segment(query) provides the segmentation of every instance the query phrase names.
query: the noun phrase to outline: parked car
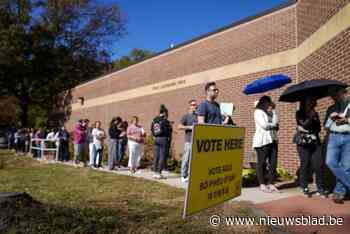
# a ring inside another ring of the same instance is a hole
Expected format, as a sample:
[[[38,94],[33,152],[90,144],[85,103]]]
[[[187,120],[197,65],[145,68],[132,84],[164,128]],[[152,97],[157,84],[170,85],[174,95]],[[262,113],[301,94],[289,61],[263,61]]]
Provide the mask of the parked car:
[[[8,148],[8,137],[5,131],[0,131],[0,149],[1,147],[3,149]]]

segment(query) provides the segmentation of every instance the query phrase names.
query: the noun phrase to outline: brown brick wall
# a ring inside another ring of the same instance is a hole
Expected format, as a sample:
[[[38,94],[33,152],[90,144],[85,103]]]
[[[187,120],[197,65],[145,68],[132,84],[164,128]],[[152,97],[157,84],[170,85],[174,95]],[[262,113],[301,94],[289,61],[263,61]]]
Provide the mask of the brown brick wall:
[[[263,95],[270,95],[277,105],[277,111],[279,116],[281,128],[278,134],[278,137],[280,141],[279,150],[279,163],[282,167],[292,171],[295,169],[295,163],[291,163],[296,160],[295,148],[293,144],[291,144],[295,126],[294,116],[296,106],[295,104],[281,103],[277,101],[283,89],[273,91],[262,94],[246,96],[242,92],[246,84],[247,84],[259,78],[275,74],[284,74],[292,78],[294,84],[296,80],[296,66],[283,68],[252,74],[245,76],[238,77],[228,80],[217,82],[222,91],[220,101],[227,102],[233,102],[236,107],[236,112],[234,116],[234,120],[238,125],[246,128],[245,157],[246,159],[252,152],[252,140],[255,130],[255,125],[253,116],[254,114],[254,102],[259,99]]]
[[[83,96],[87,99],[105,95],[170,79],[227,65],[286,50],[296,46],[296,37],[295,33],[296,17],[296,7],[291,5],[291,8],[282,10],[239,26],[228,30],[201,41],[196,42],[191,46],[170,52],[120,72],[110,78],[101,80],[82,87],[75,91],[74,97]]]
[[[312,34],[316,31],[324,24],[343,7],[350,2],[350,0],[299,0],[297,4],[297,14],[298,34],[297,39],[298,37],[298,44],[300,44]]]
[[[350,84],[350,28],[340,34],[335,38],[322,47],[314,53],[302,61],[298,66],[299,81],[314,79],[333,79],[341,81]],[[319,101],[318,106],[319,106],[318,110],[323,120],[327,107],[333,102],[328,97]]]

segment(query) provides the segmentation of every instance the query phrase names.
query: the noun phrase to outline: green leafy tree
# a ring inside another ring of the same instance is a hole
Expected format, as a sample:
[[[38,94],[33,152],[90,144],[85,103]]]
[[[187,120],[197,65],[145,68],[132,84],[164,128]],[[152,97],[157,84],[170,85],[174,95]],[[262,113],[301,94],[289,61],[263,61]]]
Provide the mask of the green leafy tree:
[[[130,53],[130,54],[126,56],[122,56],[122,57],[116,60],[112,63],[112,70],[119,70],[142,61],[153,56],[155,54],[147,50],[137,49],[133,49]]]
[[[55,111],[60,104],[61,93],[66,90],[71,88],[84,81],[88,80],[101,74],[108,69],[110,53],[106,52],[111,50],[115,43],[125,32],[124,24],[119,7],[115,4],[102,4],[92,0],[0,0],[0,95],[13,96],[17,98],[21,113],[20,119],[23,127],[28,125],[29,107],[38,106],[46,110],[48,115]]]

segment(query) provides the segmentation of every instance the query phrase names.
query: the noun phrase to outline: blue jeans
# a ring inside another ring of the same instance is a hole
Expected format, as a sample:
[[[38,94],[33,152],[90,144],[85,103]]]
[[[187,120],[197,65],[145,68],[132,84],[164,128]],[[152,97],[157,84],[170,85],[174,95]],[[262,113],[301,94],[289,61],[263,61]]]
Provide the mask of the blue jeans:
[[[126,147],[127,143],[127,140],[123,139],[119,139],[118,142],[117,153],[117,157],[116,162],[117,160],[117,165],[120,165],[121,161],[122,161],[125,154]]]
[[[189,173],[189,162],[192,150],[192,143],[190,142],[185,142],[184,145],[184,153],[182,158],[181,167],[181,176],[185,178],[187,178]]]
[[[103,152],[103,147],[101,148],[96,148],[95,146],[95,151],[96,149],[94,156],[94,166],[96,167],[100,167],[102,166]]]
[[[96,153],[96,149],[94,144],[93,143],[89,143],[89,164],[90,166],[94,166],[95,165],[94,161],[96,156],[95,157]]]
[[[84,151],[84,145],[86,144],[82,143],[79,143],[81,144],[74,144],[74,158],[76,163],[79,163],[82,159],[82,158]]]
[[[114,168],[115,162],[117,159],[118,144],[118,140],[116,139],[110,139],[109,141],[109,145],[108,162],[108,168],[109,170],[113,170]]]
[[[161,174],[161,173],[165,166],[166,152],[168,144],[168,138],[166,137],[156,137],[154,143],[154,169],[157,173]]]
[[[333,192],[340,195],[345,195],[350,188],[350,134],[346,135],[336,134],[330,134],[328,144],[327,152],[326,163],[329,168],[336,177],[336,184],[335,188]]]

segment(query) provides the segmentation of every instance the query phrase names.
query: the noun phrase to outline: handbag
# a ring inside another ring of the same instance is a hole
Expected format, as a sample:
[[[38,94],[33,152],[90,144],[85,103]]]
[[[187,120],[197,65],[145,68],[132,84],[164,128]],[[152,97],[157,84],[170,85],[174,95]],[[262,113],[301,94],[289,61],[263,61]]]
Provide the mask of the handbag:
[[[293,138],[293,143],[294,143],[298,145],[305,146],[316,145],[317,143],[317,137],[315,135],[306,133],[303,133],[297,130],[297,131]]]

